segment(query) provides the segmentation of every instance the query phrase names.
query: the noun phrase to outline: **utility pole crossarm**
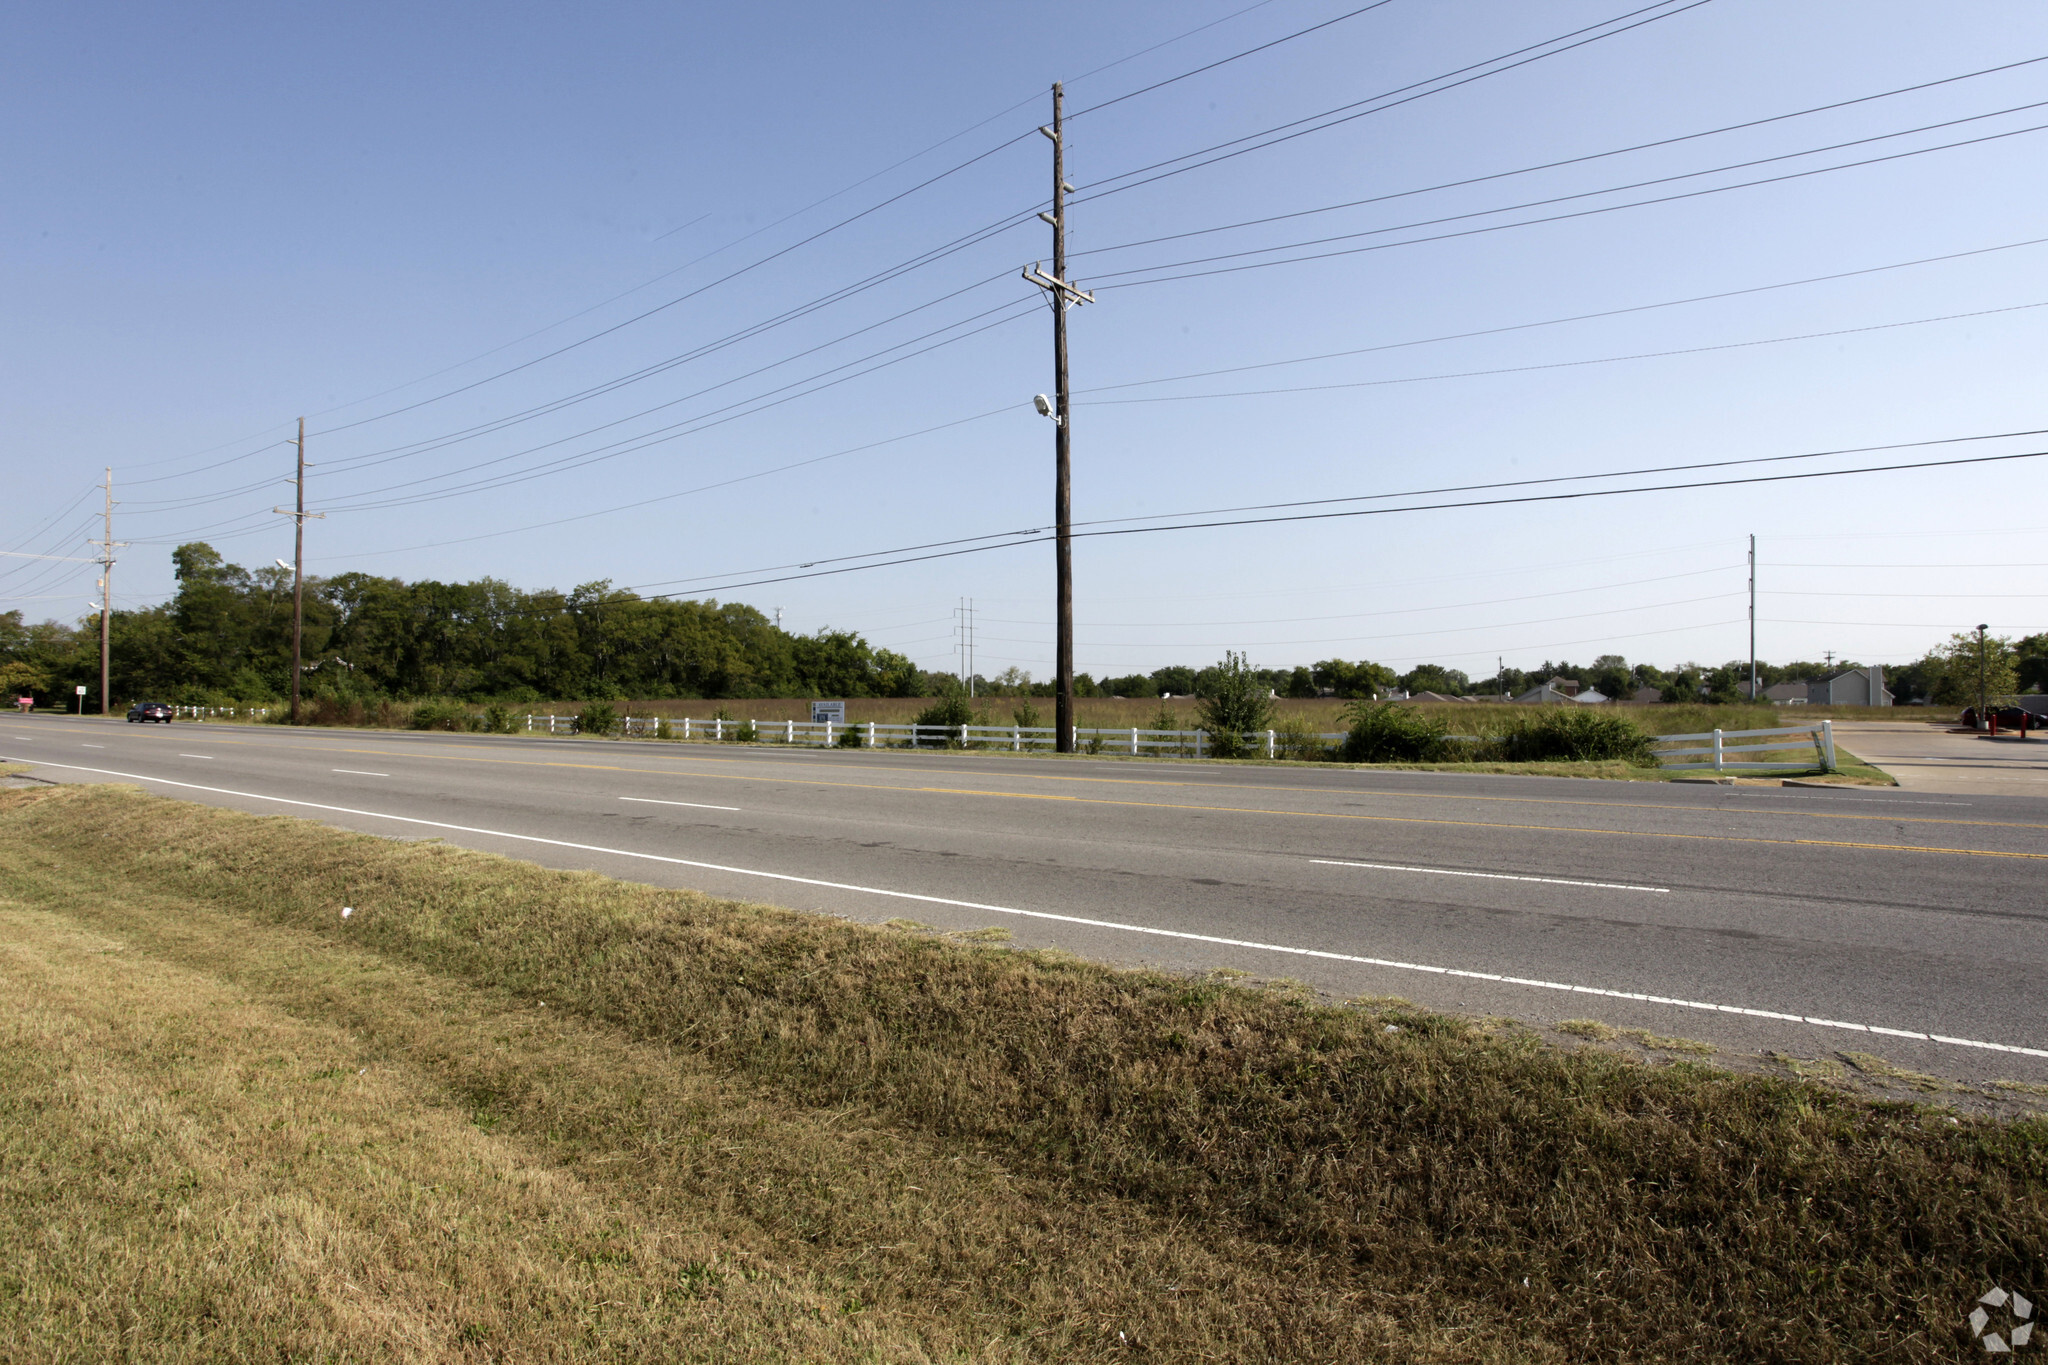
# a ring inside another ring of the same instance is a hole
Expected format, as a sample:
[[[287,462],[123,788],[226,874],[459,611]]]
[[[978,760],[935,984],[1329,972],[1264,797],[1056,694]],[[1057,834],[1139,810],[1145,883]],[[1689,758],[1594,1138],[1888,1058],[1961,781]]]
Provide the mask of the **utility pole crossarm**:
[[[1094,301],[1092,294],[1075,288],[1066,277],[1065,197],[1071,190],[1064,177],[1063,142],[1063,87],[1053,83],[1053,121],[1038,130],[1052,142],[1053,176],[1052,209],[1038,215],[1053,229],[1053,270],[1048,274],[1039,262],[1022,272],[1024,279],[1045,291],[1053,306],[1055,385],[1054,412],[1056,467],[1055,483],[1056,637],[1055,691],[1056,695],[1055,751],[1068,754],[1074,747],[1074,648],[1071,531],[1071,433],[1066,314],[1073,307]]]
[[[1045,290],[1050,294],[1057,294],[1068,307],[1096,302],[1092,292],[1081,290],[1066,281],[1044,272],[1041,263],[1036,263],[1022,271],[1022,278]],[[1045,215],[1041,214],[1050,222],[1054,221]],[[1053,223],[1057,229],[1059,224]]]

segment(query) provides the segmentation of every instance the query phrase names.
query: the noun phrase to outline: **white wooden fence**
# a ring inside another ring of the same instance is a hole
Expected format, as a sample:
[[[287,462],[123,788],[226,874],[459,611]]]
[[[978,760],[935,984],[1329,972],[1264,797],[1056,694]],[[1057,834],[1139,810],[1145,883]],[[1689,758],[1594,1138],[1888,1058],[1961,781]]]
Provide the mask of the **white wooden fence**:
[[[1742,731],[1715,730],[1696,734],[1666,735],[1653,737],[1653,751],[1662,767],[1673,770],[1710,769],[1716,772],[1814,768],[1814,761],[1769,761],[1728,756],[1812,748],[1819,759],[1818,766],[1831,773],[1838,768],[1830,721],[1824,720],[1811,725]],[[1774,736],[1793,737],[1776,742],[1730,746],[1725,741]],[[1704,748],[1670,749],[1655,747],[1667,744],[1706,741]],[[1675,758],[1706,758],[1704,762],[1670,762]]]
[[[720,717],[694,718],[625,717],[618,722],[620,732],[629,737],[655,737],[663,732],[671,739],[719,742],[746,736],[756,742],[821,747],[964,747],[1051,751],[1056,747],[1057,727],[1006,725],[933,725],[744,720]],[[1214,737],[1204,730],[1158,730],[1137,728],[1074,728],[1074,748],[1090,752],[1205,757],[1214,749]],[[1303,736],[1289,735],[1284,742],[1276,730],[1246,732],[1242,740],[1247,751],[1275,758],[1284,743],[1299,743]],[[576,716],[527,715],[524,728],[531,733],[576,734]],[[1341,732],[1312,736],[1325,745],[1339,744],[1346,736]]]

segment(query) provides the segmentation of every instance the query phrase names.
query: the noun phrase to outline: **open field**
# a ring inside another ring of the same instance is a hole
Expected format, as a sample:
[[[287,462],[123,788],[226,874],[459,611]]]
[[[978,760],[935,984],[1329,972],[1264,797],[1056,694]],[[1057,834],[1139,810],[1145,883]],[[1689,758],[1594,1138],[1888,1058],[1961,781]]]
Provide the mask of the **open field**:
[[[1331,1008],[1292,993],[1132,972],[547,869],[435,843],[401,843],[98,786],[0,793],[0,1019],[8,1170],[0,1221],[17,1250],[0,1307],[8,1359],[182,1359],[1257,1360],[1950,1359],[1967,1344],[1961,1317],[1988,1283],[2025,1284],[2048,1259],[2048,1125],[1867,1102],[1807,1083],[1553,1049],[1520,1028],[1466,1023],[1378,1000]]]

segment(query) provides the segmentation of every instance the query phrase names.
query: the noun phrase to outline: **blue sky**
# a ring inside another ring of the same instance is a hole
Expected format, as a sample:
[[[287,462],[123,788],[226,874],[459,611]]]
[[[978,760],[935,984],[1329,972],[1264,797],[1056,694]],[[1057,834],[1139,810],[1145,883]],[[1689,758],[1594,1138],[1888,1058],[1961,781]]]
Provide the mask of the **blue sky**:
[[[850,627],[937,668],[954,662],[953,608],[975,599],[981,671],[1051,672],[1051,549],[1040,542],[817,577],[844,557],[1048,525],[1053,431],[1028,400],[1051,387],[1049,317],[1016,271],[1047,256],[1048,84],[1069,81],[1072,275],[1099,300],[1072,315],[1076,519],[1104,532],[1205,511],[2048,429],[2043,383],[2048,216],[2048,60],[2048,38],[2048,10],[2033,4],[1675,2],[1641,11],[1638,26],[1339,124],[1148,182],[1126,173],[1436,78],[1640,9],[1630,4],[1216,2],[1167,5],[14,7],[0,69],[0,432],[8,471],[0,547],[78,556],[113,466],[121,605],[167,596],[172,545],[202,538],[244,565],[290,555],[288,435],[309,419],[310,570],[707,593],[781,610],[790,628]],[[1335,656],[1491,670],[1609,652],[1666,663],[1746,654],[1745,537],[1759,536],[1762,656],[1904,659],[1981,620],[2010,635],[2047,629],[2048,459],[1850,477],[1087,538],[1076,549],[1079,666],[1102,675],[1245,652],[1269,667]],[[94,592],[91,565],[0,560],[0,609],[74,619]],[[2048,450],[2048,436],[2022,437],[1643,478],[1662,483]],[[1598,481],[1380,502],[1383,508],[1629,484]],[[1332,19],[1325,28],[1143,93],[1116,98]],[[965,237],[961,249],[834,297]]]

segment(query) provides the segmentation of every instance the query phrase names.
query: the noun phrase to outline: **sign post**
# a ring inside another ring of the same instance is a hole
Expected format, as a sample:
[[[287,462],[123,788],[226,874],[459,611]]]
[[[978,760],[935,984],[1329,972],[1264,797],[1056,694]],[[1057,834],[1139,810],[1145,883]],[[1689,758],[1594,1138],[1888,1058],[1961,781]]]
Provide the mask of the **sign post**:
[[[825,728],[825,742],[828,747],[834,743],[835,730],[843,732],[845,725],[845,702],[841,700],[823,701],[814,699],[811,704],[811,721],[813,725],[823,724]]]
[[[87,686],[82,684],[75,687],[78,714],[82,715],[84,698],[87,692]]]

